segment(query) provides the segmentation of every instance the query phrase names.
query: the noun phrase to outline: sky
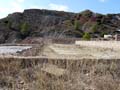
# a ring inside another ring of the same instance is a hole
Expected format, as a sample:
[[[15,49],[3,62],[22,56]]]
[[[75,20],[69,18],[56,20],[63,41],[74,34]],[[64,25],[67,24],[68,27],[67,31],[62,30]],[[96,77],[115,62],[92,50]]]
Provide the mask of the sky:
[[[0,0],[0,18],[6,17],[9,13],[10,14],[14,12],[23,12],[25,8],[26,9],[46,9],[55,10],[62,11],[75,12],[79,12],[83,11],[87,9],[92,10],[94,12],[105,14],[110,13],[120,13],[120,0],[93,0]]]

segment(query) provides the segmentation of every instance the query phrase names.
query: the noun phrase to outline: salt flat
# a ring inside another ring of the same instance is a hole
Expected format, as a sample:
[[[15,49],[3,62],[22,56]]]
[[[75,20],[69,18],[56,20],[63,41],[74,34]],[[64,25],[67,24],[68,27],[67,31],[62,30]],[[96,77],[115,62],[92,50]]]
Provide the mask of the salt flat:
[[[32,48],[31,46],[0,46],[0,54],[14,54],[18,52],[20,52],[27,49]]]

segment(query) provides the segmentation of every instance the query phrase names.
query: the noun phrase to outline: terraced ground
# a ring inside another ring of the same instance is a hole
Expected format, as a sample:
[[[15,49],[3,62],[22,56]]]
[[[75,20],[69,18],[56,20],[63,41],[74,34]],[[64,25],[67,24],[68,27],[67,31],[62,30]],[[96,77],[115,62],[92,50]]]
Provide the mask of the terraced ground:
[[[109,48],[103,48],[86,46],[82,45],[68,44],[48,44],[46,45],[37,45],[33,46],[33,48],[26,50],[25,51],[15,55],[1,55],[0,60],[0,90],[120,90],[120,69],[119,71],[120,65],[120,51],[119,49]]]
[[[119,49],[107,48],[106,48],[90,47],[78,45],[72,44],[71,45],[65,44],[67,45],[63,44],[54,44],[46,46],[46,48],[44,48],[43,54],[48,57],[58,58],[73,59],[85,59],[83,58],[90,59],[119,59],[120,57],[119,52],[120,54],[120,50]]]
[[[5,54],[1,54],[1,58],[2,56],[7,57],[9,58],[10,57],[27,58],[47,58],[62,59],[71,59],[69,60],[73,59],[71,60],[82,59],[120,59],[120,54],[119,56],[120,51],[119,47],[118,49],[114,48],[106,48],[106,45],[104,49],[104,45],[103,47],[98,47],[97,45],[97,47],[83,45],[67,44],[49,44],[41,46],[42,45],[36,44],[36,45],[32,45],[32,48],[24,50],[24,51],[13,54],[14,53],[10,54],[7,53],[7,55]],[[7,49],[6,47],[5,51]],[[12,52],[14,49],[13,47],[13,49]],[[16,51],[16,48],[15,49]]]

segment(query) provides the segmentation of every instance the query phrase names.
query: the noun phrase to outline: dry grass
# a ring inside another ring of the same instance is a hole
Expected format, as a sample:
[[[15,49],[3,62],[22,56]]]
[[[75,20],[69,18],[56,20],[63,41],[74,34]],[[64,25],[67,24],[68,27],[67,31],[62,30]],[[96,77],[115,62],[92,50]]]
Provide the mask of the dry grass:
[[[0,59],[1,63],[0,64],[0,88],[8,88],[5,90],[22,90],[24,87],[24,90],[120,90],[120,70],[119,72],[120,65],[119,67],[120,61],[118,60],[76,60],[72,61],[74,60],[42,60],[42,58],[37,60],[32,60],[16,59],[12,58],[10,59]],[[68,72],[61,76],[55,75],[49,72],[50,73],[44,73],[42,69],[46,63],[46,65],[51,64],[52,64],[56,66],[61,70],[65,69]]]
[[[0,89],[3,90],[120,90],[120,60],[112,58],[114,59],[109,58],[109,59],[96,58],[96,55],[100,54],[102,55],[106,54],[106,55],[115,53],[118,54],[119,50],[118,51],[110,49],[87,48],[85,47],[83,48],[74,46],[64,46],[59,45],[55,47],[62,49],[69,50],[71,50],[68,48],[77,48],[76,50],[79,48],[81,49],[80,53],[77,58],[72,59],[73,56],[68,54],[66,55],[54,54],[57,53],[50,49],[48,45],[46,46],[44,44],[36,46],[31,50],[25,51],[27,52],[22,53],[22,55],[27,56],[41,56],[45,54],[46,58],[16,58],[18,57],[12,58],[0,58]],[[90,59],[87,55],[92,54],[93,51],[93,55],[95,55],[95,58]],[[52,59],[47,56],[52,56],[53,54],[54,58]],[[89,58],[82,58],[81,59],[82,55],[84,55],[84,57],[88,57]],[[69,59],[65,58],[69,57]]]

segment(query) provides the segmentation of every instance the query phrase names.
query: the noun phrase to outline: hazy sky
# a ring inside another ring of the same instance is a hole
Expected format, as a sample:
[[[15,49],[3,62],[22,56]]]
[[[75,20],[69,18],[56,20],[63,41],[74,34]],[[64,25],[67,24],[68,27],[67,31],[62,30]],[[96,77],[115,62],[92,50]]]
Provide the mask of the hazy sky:
[[[106,14],[107,13],[120,13],[120,0],[0,0],[0,18],[7,16],[7,14],[15,12],[21,12],[25,9],[35,8],[44,9],[49,9],[54,10],[65,11],[78,12],[82,11],[86,9],[89,9],[95,12]]]

